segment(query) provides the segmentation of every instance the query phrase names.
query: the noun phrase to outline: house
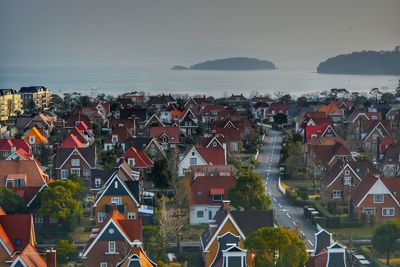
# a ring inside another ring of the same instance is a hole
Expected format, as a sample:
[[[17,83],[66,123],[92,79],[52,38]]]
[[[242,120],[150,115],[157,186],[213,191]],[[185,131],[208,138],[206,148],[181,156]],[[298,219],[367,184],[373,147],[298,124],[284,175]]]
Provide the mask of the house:
[[[387,121],[372,120],[368,121],[363,121],[362,125],[362,129],[360,142],[360,146],[366,150],[371,152],[373,160],[376,161],[378,154],[378,144],[380,139],[386,136],[390,136],[390,130],[389,125]]]
[[[399,106],[392,106],[391,108],[386,115],[385,118],[387,120],[390,122],[390,127],[395,134],[400,134],[400,111]]]
[[[0,139],[0,159],[5,159],[9,157],[9,156],[17,151],[23,155],[32,154],[32,149],[30,145],[23,139],[13,139],[7,138],[9,139]]]
[[[25,111],[31,111],[35,109],[38,110],[49,110],[51,106],[52,98],[52,94],[51,90],[43,86],[31,86],[27,87],[22,87],[19,91],[22,97],[23,103],[23,107]]]
[[[49,179],[48,175],[43,171],[39,164],[37,160],[13,160],[15,161],[7,160],[0,160],[0,170],[2,170],[0,173],[0,186],[11,187],[11,188],[16,187],[31,186],[36,187],[40,187],[47,183]]]
[[[79,123],[75,123],[75,126],[71,128],[73,129],[70,131],[74,131],[75,130],[80,132],[84,137],[89,144],[93,144],[95,137],[92,129],[89,128],[88,124],[84,121],[79,121]],[[78,135],[77,132],[75,135],[79,136]]]
[[[140,94],[136,92],[132,92],[130,93],[124,93],[120,99],[121,103],[123,106],[132,105],[132,106],[137,105],[144,105],[146,98],[144,94]]]
[[[19,130],[22,131],[35,127],[43,131],[47,138],[56,126],[57,118],[57,116],[55,115],[40,113],[39,113],[32,117],[18,117],[17,120],[16,124]]]
[[[136,135],[136,130],[137,120],[135,119],[123,119],[112,116],[112,117],[107,120],[104,124],[102,128],[102,131],[105,132],[111,132],[112,129],[116,127],[125,127],[132,135]]]
[[[216,127],[212,129],[212,134],[215,136],[223,137],[224,141],[226,144],[227,152],[230,154],[237,153],[241,151],[243,147],[242,135],[240,131],[237,129],[232,127],[222,128],[221,128]]]
[[[354,193],[355,188],[367,174],[376,174],[378,173],[372,165],[365,161],[346,161],[338,160],[335,164],[331,165],[327,171],[322,175],[321,184],[321,195],[322,199],[326,202],[331,201],[335,201],[347,204]]]
[[[236,186],[236,178],[233,176],[204,176],[196,175],[190,184],[190,224],[199,224],[208,223],[215,215],[221,206],[224,200],[229,200],[229,191]]]
[[[333,122],[339,122],[343,121],[344,117],[344,115],[343,111],[339,108],[337,104],[333,103],[326,105],[322,105],[319,109],[320,112],[324,112],[327,116],[331,118]]]
[[[199,165],[226,165],[226,157],[224,149],[216,148],[197,148],[193,146],[188,152],[181,160],[178,165],[178,176],[182,177],[186,175],[186,173],[190,166]]]
[[[198,128],[198,120],[197,118],[191,110],[192,109],[187,109],[184,113],[179,121],[179,126],[182,132],[187,136],[192,136],[197,134]]]
[[[129,130],[123,126],[117,126],[119,127],[112,128],[111,133],[109,134],[104,142],[104,150],[109,151],[107,150],[112,150],[117,144],[121,146],[123,151],[125,151],[126,150],[128,141],[133,137]]]
[[[121,216],[129,220],[133,220],[139,217],[140,198],[139,187],[139,182],[138,175],[134,178],[130,176],[128,177],[124,176],[119,173],[115,172],[109,179],[101,190],[98,191],[97,195],[96,200],[93,206],[95,210],[95,214],[97,219],[97,223],[102,223],[106,219],[107,215],[113,211],[113,208],[117,209]]]
[[[56,250],[46,250],[47,259],[40,254],[35,247],[36,245],[36,239],[34,226],[32,216],[31,214],[12,215],[6,214],[0,207],[0,242],[2,245],[0,248],[0,266],[33,266],[56,267]]]
[[[92,122],[88,116],[80,112],[79,112],[69,115],[65,122],[65,129],[68,131],[72,130],[75,126],[78,126],[82,122],[86,125],[90,125]]]
[[[315,247],[309,256],[308,260],[306,264],[307,267],[344,267],[351,266],[347,255],[346,247],[334,241],[331,233],[327,232],[325,229],[321,229],[318,233],[315,233]]]
[[[305,142],[308,143],[312,138],[331,137],[337,137],[337,135],[332,126],[333,125],[327,124],[323,124],[321,125],[308,125],[304,128],[305,138]],[[310,122],[313,120],[309,121]]]
[[[70,132],[67,137],[64,141],[59,147],[60,148],[81,148],[88,147],[89,145],[89,144],[80,132],[76,130],[77,128],[75,127],[75,132]]]
[[[201,118],[201,122],[204,124],[212,123],[213,121],[220,120],[226,118],[227,112],[225,106],[221,105],[211,104],[206,104],[200,108],[199,114]]]
[[[244,267],[252,264],[253,257],[251,253],[245,249],[244,244],[245,239],[253,232],[263,227],[273,227],[273,211],[237,211],[231,210],[229,203],[225,201],[214,217],[210,222],[208,227],[203,233],[201,237],[201,246],[204,262],[204,266],[213,266],[217,267],[228,266],[233,266]]]
[[[184,111],[181,111],[177,109],[174,105],[170,105],[165,109],[161,110],[160,113],[159,117],[161,121],[165,124],[170,125],[177,121],[178,121],[183,117],[184,113]]]
[[[21,95],[14,90],[12,89],[0,89],[0,121],[5,121],[9,119],[9,117],[16,116],[23,113],[23,109]]]
[[[298,122],[296,124],[296,132],[301,132],[304,136],[304,130],[307,126],[328,125],[333,125],[333,123],[332,119],[327,116],[326,113],[322,112],[305,112],[302,116],[298,117],[300,118]]]
[[[267,110],[269,106],[267,103],[263,102],[258,102],[252,107],[253,111],[252,113],[255,119],[258,120],[264,120],[266,116]]]
[[[132,248],[135,244],[136,240],[142,241],[142,225],[140,219],[126,219],[114,208],[106,219],[100,224],[98,228],[93,228],[89,239],[85,245],[80,256],[85,265],[90,266],[98,266],[102,267],[111,266],[115,266],[126,258],[130,253]]]
[[[400,178],[384,178],[377,175],[368,174],[357,186],[352,197],[353,211],[356,216],[360,219],[367,220],[375,220],[375,223],[380,223],[400,216]]]
[[[384,136],[379,142],[377,163],[384,176],[388,177],[395,176],[400,176],[400,137],[388,136]]]
[[[163,95],[151,96],[150,96],[146,104],[148,108],[149,109],[154,111],[154,113],[158,113],[163,109],[169,107],[169,106],[177,103],[177,102],[171,95],[167,95],[161,94]]]
[[[93,146],[89,147],[77,148],[66,147],[68,148],[58,148],[55,155],[54,160],[55,175],[56,179],[64,180],[69,178],[73,175],[77,175],[85,179],[89,179],[91,176],[91,172],[96,166],[97,159],[96,148]]]
[[[145,267],[155,267],[158,265],[148,257],[143,249],[142,245],[140,241],[136,240],[133,245],[133,246],[125,259],[121,262],[116,265],[118,267],[132,267],[136,266]]]
[[[289,104],[285,103],[280,103],[277,102],[273,103],[269,106],[265,115],[265,119],[270,122],[272,122],[274,121],[273,117],[278,114],[283,114],[287,116],[288,116]]]
[[[232,94],[231,96],[226,99],[226,102],[229,107],[242,107],[248,102],[247,98],[242,95],[244,94],[236,95]]]
[[[124,159],[132,169],[137,171],[140,173],[141,177],[146,177],[151,171],[154,165],[153,161],[142,151],[138,150],[134,147],[132,146],[126,150],[124,155]]]
[[[305,147],[306,149],[305,154],[306,164],[312,166],[317,169],[327,169],[328,166],[336,163],[336,161],[340,160],[349,162],[350,161],[355,161],[354,157],[351,154],[347,148],[345,142],[337,138],[333,137],[334,138],[320,138],[317,143],[310,143]]]
[[[134,106],[130,107],[131,106],[124,108],[119,111],[119,118],[121,119],[136,120],[136,126],[140,128],[141,130],[143,127],[143,126],[147,119],[147,114],[148,110],[147,109],[140,106]]]
[[[151,127],[150,130],[150,137],[155,138],[156,138],[159,143],[164,151],[165,151],[171,148],[177,149],[179,144],[181,143],[181,132],[179,128],[180,127],[175,127],[169,126],[161,127],[155,126],[157,127]]]
[[[36,127],[32,127],[24,136],[23,139],[27,142],[28,142],[34,152],[38,152],[40,151],[42,146],[44,146],[48,144],[48,140]]]
[[[166,158],[166,154],[165,152],[156,138],[144,136],[134,136],[134,138],[128,140],[128,144],[129,146],[133,146],[138,149],[146,153],[153,161],[159,159]]]

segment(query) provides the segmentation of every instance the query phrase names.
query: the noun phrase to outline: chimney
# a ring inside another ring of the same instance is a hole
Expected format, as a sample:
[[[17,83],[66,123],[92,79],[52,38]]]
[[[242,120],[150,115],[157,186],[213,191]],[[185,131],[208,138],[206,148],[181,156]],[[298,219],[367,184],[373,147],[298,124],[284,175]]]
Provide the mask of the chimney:
[[[223,210],[229,212],[231,211],[230,202],[230,200],[223,200]]]
[[[56,264],[56,250],[55,250],[52,248],[48,249],[46,251],[47,264],[47,267],[54,267],[58,266]]]

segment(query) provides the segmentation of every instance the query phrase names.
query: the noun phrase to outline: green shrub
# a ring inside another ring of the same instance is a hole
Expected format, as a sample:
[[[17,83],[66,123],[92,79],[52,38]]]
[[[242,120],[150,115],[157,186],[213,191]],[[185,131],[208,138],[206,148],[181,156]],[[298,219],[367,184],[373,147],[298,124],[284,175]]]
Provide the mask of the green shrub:
[[[322,228],[326,228],[328,226],[327,223],[327,218],[325,217],[315,217],[313,221],[312,222],[315,226],[316,224],[320,225]]]

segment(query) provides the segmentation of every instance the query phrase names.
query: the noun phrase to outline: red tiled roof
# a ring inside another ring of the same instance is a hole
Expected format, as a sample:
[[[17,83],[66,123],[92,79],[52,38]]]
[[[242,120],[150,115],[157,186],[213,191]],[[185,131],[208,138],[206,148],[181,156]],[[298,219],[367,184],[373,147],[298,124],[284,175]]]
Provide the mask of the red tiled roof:
[[[229,191],[236,186],[236,181],[235,177],[231,176],[198,176],[191,184],[191,198],[193,203],[198,205],[202,204],[215,205],[221,205],[221,202],[216,202],[212,200],[212,194],[222,194],[224,195],[223,199],[225,200],[229,199]]]
[[[10,151],[12,147],[15,147],[17,151],[17,149],[23,149],[26,153],[30,153],[31,151],[31,147],[26,140],[22,139],[0,139],[0,151]]]
[[[47,262],[31,244],[28,244],[19,255],[19,256],[27,266],[37,267],[44,266],[42,267],[47,266]]]
[[[400,201],[400,178],[396,177],[398,178],[382,178],[382,181],[392,194],[397,200],[399,203]]]
[[[379,150],[380,153],[384,153],[389,146],[393,144],[398,145],[396,144],[400,144],[400,136],[386,136],[382,138],[381,139],[379,145]]]
[[[359,204],[359,203],[364,197],[368,192],[373,185],[375,184],[378,179],[378,178],[371,174],[367,174],[356,187],[353,194],[354,204],[355,205]]]
[[[226,164],[225,155],[224,149],[218,148],[196,148],[196,149],[203,159],[209,164],[216,165],[220,164],[222,165]]]
[[[335,115],[343,115],[343,113],[341,109],[334,103],[331,104],[325,105],[324,105],[319,108],[319,109],[320,112],[324,112],[328,115],[334,114]]]
[[[306,142],[309,142],[313,135],[317,135],[317,137],[321,137],[324,132],[329,125],[325,124],[326,125],[321,125],[311,126],[313,125],[307,126],[305,128]]]
[[[125,152],[124,158],[127,163],[129,158],[134,158],[135,160],[135,167],[140,168],[145,168],[152,167],[154,164],[152,160],[142,151],[138,150],[132,146]]]
[[[79,140],[77,136],[72,133],[70,133],[67,137],[63,143],[60,147],[63,148],[82,148],[86,146]]]
[[[32,240],[31,232],[32,228],[32,214],[24,214],[20,215],[0,215],[0,224],[4,230],[12,244],[15,250],[21,250],[31,242]],[[19,246],[16,245],[16,240],[21,240],[21,245]]]
[[[267,114],[272,114],[272,111],[276,112],[275,113],[275,114],[280,113],[286,113],[289,108],[289,104],[285,103],[272,103],[269,107],[267,111]]]
[[[169,126],[163,127],[156,126],[150,128],[150,136],[159,139],[162,135],[166,134],[168,137],[168,143],[180,143],[180,131],[178,127],[173,127]]]
[[[13,190],[15,192],[21,197],[25,200],[26,203],[29,203],[33,198],[39,191],[41,187],[42,186],[24,186],[20,187],[14,187]]]
[[[358,117],[356,116],[361,116],[365,118],[367,118],[367,120],[372,120],[372,119],[375,115],[377,121],[378,120],[382,120],[381,112],[367,112],[356,110],[348,117],[348,121],[354,122],[354,120]]]
[[[225,128],[215,127],[212,131],[216,133],[217,134],[223,135],[224,138],[230,141],[241,141],[242,139],[242,135],[240,131],[238,129],[234,128]]]
[[[15,252],[14,251],[14,247],[12,242],[8,236],[7,233],[1,224],[0,225],[0,238],[3,242],[7,248],[10,252],[11,253]],[[6,216],[4,215],[2,214],[2,216]]]
[[[41,186],[46,183],[47,176],[41,168],[36,160],[2,160],[0,162],[0,170],[2,170],[0,173],[0,185],[5,186],[6,179],[8,174],[17,174],[26,175],[27,179],[27,183],[26,186]]]

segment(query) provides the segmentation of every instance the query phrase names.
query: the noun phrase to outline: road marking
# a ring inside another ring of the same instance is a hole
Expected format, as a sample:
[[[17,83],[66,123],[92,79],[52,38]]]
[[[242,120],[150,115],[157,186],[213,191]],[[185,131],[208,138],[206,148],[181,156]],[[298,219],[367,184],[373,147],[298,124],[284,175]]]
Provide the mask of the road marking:
[[[296,226],[296,222],[293,221],[292,223]]]
[[[315,246],[314,245],[309,239],[308,242],[309,242],[311,246]]]
[[[278,205],[281,209],[282,207],[282,205],[278,203]]]
[[[272,198],[274,199],[272,200],[277,201],[275,197]]]
[[[291,219],[291,216],[287,213],[286,212],[287,217]]]

